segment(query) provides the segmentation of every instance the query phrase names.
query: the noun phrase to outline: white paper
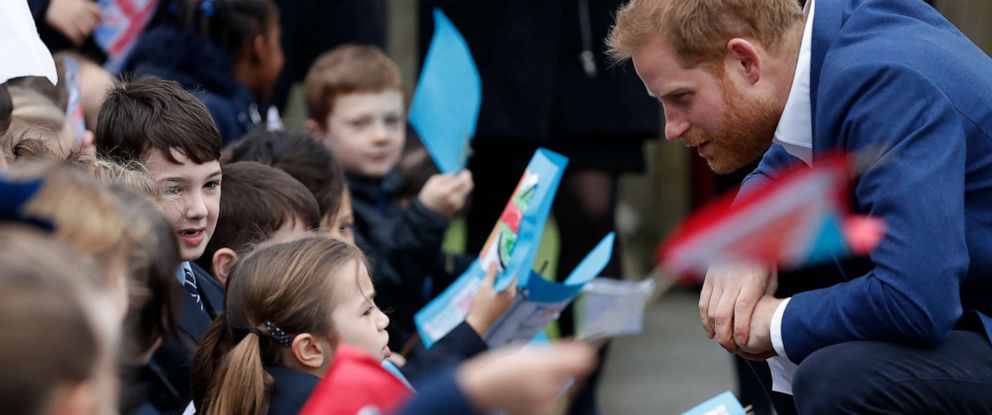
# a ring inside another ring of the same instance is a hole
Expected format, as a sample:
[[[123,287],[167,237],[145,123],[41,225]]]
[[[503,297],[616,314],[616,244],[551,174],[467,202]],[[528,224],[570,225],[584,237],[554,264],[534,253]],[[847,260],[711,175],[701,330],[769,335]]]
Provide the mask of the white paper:
[[[634,282],[602,278],[598,278],[588,283],[584,290],[584,296],[579,307],[578,326],[579,339],[586,341],[623,335],[639,334],[642,330],[645,310],[655,288],[654,280],[650,279],[639,282]]]
[[[42,76],[48,78],[53,85],[57,85],[58,80],[54,62],[51,53],[41,40],[26,0],[1,0],[0,5],[0,84],[10,79],[25,76]]]
[[[573,298],[558,302],[550,303],[535,302],[529,299],[525,290],[521,290],[509,308],[486,335],[485,339],[490,348],[495,348],[516,342],[522,342],[527,341],[546,328],[550,323],[558,318],[562,310],[571,302]]]

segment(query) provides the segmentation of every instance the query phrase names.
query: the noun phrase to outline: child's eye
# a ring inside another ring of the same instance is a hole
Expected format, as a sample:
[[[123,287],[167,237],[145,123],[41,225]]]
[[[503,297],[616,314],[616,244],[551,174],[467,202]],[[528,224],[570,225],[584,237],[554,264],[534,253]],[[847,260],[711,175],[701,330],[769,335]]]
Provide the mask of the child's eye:
[[[181,193],[182,189],[179,185],[167,185],[163,187],[162,188],[162,193],[166,195],[176,195],[180,193]]]
[[[387,116],[385,119],[385,123],[390,126],[394,126],[400,124],[402,120],[402,118],[398,116],[392,115],[394,116]]]
[[[205,189],[211,189],[209,190],[215,189],[220,187],[220,181],[214,180],[206,183],[204,186]]]
[[[363,118],[362,119],[354,120],[350,123],[353,128],[357,128],[358,129],[368,127],[371,123],[370,119]]]
[[[374,306],[370,306],[366,308],[362,315],[362,316],[366,316],[370,315],[375,308]]]
[[[343,224],[339,226],[339,231],[343,234],[349,234],[353,232],[354,225],[352,224]]]

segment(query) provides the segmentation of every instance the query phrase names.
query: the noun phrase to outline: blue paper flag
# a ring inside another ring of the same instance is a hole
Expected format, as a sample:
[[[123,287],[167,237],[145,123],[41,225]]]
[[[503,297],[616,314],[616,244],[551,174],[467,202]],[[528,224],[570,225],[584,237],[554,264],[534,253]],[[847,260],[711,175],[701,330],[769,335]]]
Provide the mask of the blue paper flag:
[[[727,391],[695,407],[688,411],[683,413],[683,415],[746,415],[746,411],[732,393]]]
[[[465,40],[449,19],[436,7],[433,12],[435,20],[435,30],[412,101],[409,116],[409,122],[419,135],[423,144],[442,173],[449,174],[464,169],[475,130],[481,104],[482,94],[481,78]]]

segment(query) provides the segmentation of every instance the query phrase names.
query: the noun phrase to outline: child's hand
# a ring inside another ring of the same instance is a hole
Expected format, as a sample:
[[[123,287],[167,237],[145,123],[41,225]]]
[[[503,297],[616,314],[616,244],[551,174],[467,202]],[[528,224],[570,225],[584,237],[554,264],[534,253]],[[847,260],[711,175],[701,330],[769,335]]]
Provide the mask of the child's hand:
[[[92,32],[100,21],[100,9],[94,0],[52,0],[49,4],[45,17],[46,23],[63,34],[76,45],[80,45]]]
[[[424,185],[418,196],[422,204],[430,210],[446,217],[454,217],[464,206],[468,196],[474,188],[471,171],[466,170],[452,176],[439,174],[431,176]]]
[[[458,369],[457,382],[476,408],[482,411],[503,410],[515,415],[522,414],[546,414],[552,410],[564,391],[565,382],[570,379],[581,380],[594,368],[596,357],[592,348],[582,343],[563,342],[546,349],[505,349],[481,355],[466,362]]]
[[[512,303],[516,294],[516,276],[510,283],[508,287],[502,293],[497,293],[494,288],[495,278],[497,274],[497,266],[491,263],[487,274],[473,299],[472,305],[466,321],[480,336],[485,336],[492,324],[502,316]]]

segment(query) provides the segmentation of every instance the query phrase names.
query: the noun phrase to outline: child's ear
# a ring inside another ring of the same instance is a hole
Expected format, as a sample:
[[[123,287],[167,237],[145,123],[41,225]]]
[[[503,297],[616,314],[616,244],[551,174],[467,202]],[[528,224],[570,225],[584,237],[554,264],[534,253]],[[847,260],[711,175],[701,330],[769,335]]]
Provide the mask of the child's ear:
[[[227,279],[234,264],[238,258],[238,254],[231,249],[225,247],[217,250],[214,254],[212,260],[212,269],[214,277],[222,284],[226,286]]]
[[[319,139],[323,139],[326,134],[326,132],[319,122],[310,118],[307,118],[304,123],[304,127],[307,132],[312,136]]]
[[[94,386],[91,382],[87,381],[82,383],[63,387],[61,393],[56,393],[52,395],[56,401],[51,403],[51,407],[55,410],[52,413],[71,415],[82,415],[95,413],[96,409],[96,402]]]
[[[332,355],[332,351],[329,344],[325,341],[321,341],[309,333],[305,333],[295,336],[291,346],[291,351],[295,359],[306,368],[313,369],[320,369],[330,362]]]
[[[252,64],[261,64],[268,53],[268,45],[265,36],[258,34],[245,41],[243,44],[243,52],[248,59]]]

